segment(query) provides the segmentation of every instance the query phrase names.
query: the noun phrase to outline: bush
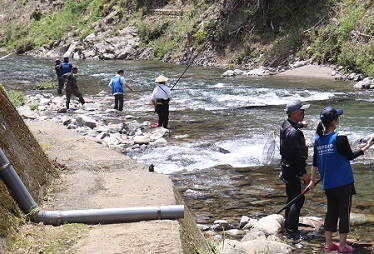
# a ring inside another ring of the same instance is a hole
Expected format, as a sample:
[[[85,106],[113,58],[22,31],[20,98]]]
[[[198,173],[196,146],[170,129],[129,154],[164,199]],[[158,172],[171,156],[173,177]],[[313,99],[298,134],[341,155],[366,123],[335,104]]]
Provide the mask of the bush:
[[[25,104],[25,100],[24,93],[19,91],[11,90],[6,92],[10,100],[13,104],[16,107],[23,106]]]

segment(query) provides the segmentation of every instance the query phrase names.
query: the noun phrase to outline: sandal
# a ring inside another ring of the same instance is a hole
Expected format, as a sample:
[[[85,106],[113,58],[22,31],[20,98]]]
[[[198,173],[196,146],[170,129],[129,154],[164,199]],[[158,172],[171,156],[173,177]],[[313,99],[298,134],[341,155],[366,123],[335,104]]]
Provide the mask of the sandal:
[[[332,246],[330,247],[325,246],[324,249],[325,252],[336,251],[339,249],[338,245],[333,243],[332,242]]]
[[[337,252],[338,253],[348,253],[353,251],[355,249],[351,246],[347,246],[342,250],[341,251],[338,247]]]

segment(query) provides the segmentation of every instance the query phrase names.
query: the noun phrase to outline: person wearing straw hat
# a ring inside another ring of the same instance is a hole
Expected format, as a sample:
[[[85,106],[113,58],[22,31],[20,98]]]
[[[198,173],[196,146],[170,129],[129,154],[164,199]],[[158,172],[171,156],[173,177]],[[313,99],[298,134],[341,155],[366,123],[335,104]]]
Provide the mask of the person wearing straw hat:
[[[305,109],[309,108],[311,104],[304,104],[299,99],[288,101],[285,110],[288,117],[282,124],[280,130],[280,153],[282,158],[281,163],[281,178],[286,185],[287,203],[291,201],[301,193],[302,189],[301,181],[305,181],[305,184],[309,184],[310,180],[310,176],[306,170],[306,161],[308,157],[308,150],[303,133],[300,129],[301,128],[300,123],[304,120]],[[303,196],[287,208],[285,212],[285,235],[289,238],[297,239],[302,237],[298,229],[300,213],[306,198]]]
[[[169,87],[165,84],[168,79],[168,78],[162,75],[159,75],[155,80],[155,82],[159,84],[154,88],[151,96],[151,100],[156,112],[157,113],[159,118],[158,123],[156,127],[162,127],[167,128],[168,124],[169,116],[169,103],[171,96],[171,91]]]
[[[353,247],[347,245],[346,241],[350,228],[350,215],[352,200],[352,195],[356,194],[352,169],[350,161],[361,155],[374,144],[373,136],[370,138],[366,144],[356,151],[352,151],[350,145],[346,136],[340,135],[335,131],[340,123],[340,117],[344,111],[340,109],[335,109],[330,105],[321,111],[320,116],[321,122],[317,125],[313,159],[313,165],[311,173],[311,180],[308,187],[313,190],[315,183],[316,173],[318,169],[323,183],[322,187],[327,198],[327,210],[324,223],[325,235],[325,245],[324,249],[326,252],[335,251],[338,253],[347,253],[353,251]],[[336,244],[332,242],[333,232],[337,231],[338,220],[339,222],[339,243]]]

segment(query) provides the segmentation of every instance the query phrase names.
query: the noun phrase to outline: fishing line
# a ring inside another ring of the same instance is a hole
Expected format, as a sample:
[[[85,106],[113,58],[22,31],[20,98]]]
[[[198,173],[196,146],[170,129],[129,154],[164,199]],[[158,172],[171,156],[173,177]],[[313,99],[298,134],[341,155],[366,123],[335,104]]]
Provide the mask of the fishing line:
[[[234,90],[243,89],[253,89],[253,87],[243,86],[239,86],[233,87],[235,86],[231,86],[227,87],[213,87],[207,88],[193,87],[183,88],[173,89],[174,91],[179,90],[183,91],[194,90],[223,90],[236,89]],[[151,89],[147,89],[145,90],[138,90],[134,92],[145,92],[154,91]]]
[[[214,30],[211,36],[208,36],[200,50],[198,49],[196,54],[191,54],[191,55],[188,61],[189,61],[188,65],[187,66],[183,72],[178,78],[174,84],[171,88],[171,90],[174,90],[174,88],[176,85],[184,75],[189,68],[192,64],[194,60],[201,52],[206,46],[209,41],[210,38],[214,36],[217,31],[217,30],[218,29]],[[223,23],[226,21],[241,2],[243,0],[239,0],[235,6],[231,9],[226,18],[222,20],[222,24]]]
[[[271,135],[267,140],[265,143],[262,154],[262,160],[265,166],[266,165],[270,165],[272,163],[274,156],[275,152],[275,148],[276,146],[279,150],[279,146],[276,143],[276,135],[274,130]]]

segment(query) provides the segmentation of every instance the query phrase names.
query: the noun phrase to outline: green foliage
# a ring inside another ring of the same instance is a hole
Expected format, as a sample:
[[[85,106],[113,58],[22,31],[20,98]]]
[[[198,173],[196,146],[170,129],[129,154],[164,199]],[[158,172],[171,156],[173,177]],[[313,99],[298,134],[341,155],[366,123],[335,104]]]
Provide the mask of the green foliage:
[[[24,93],[19,91],[11,90],[10,91],[6,91],[8,96],[10,100],[13,104],[16,108],[17,107],[21,106],[25,104],[25,100]]]
[[[53,89],[57,87],[56,84],[50,81],[45,81],[39,84],[35,85],[34,89],[37,90],[49,90]]]
[[[7,45],[8,48],[17,50],[28,49],[39,47],[45,44],[50,44],[54,41],[66,38],[69,32],[72,32],[76,34],[83,32],[84,36],[90,34],[90,25],[97,20],[101,19],[107,0],[88,0],[76,1],[68,0],[62,9],[51,14],[38,14],[36,19],[32,17],[28,24],[15,23],[9,26],[5,34],[5,38],[2,39],[0,45]]]
[[[347,70],[362,72],[368,75],[373,75],[374,48],[372,36],[373,36],[374,18],[370,13],[370,7],[364,2],[345,0],[343,5],[336,6],[335,10],[337,14],[335,19],[331,19],[329,23],[324,27],[322,27],[316,31],[315,35],[310,38],[313,55],[318,61],[322,63],[326,62],[345,66]]]
[[[149,21],[147,22],[142,21],[138,22],[138,33],[140,38],[146,43],[157,39],[161,37],[167,30],[171,22],[170,20],[161,20],[156,23],[150,24]]]
[[[154,52],[154,56],[157,60],[161,60],[167,53],[172,52],[178,47],[178,43],[177,45],[176,41],[171,40],[167,41],[161,40],[157,40],[154,44],[153,50]]]

